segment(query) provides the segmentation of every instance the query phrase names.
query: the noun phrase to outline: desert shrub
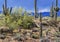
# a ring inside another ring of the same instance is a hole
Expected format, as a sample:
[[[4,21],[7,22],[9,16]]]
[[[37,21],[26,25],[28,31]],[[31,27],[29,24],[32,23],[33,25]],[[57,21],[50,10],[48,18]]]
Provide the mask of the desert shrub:
[[[2,14],[0,14],[0,26],[3,26],[5,24],[4,17],[6,17]]]
[[[23,18],[23,27],[26,28],[30,28],[31,25],[32,27],[33,22],[32,17],[27,15],[26,11]]]
[[[7,20],[7,27],[8,25],[10,29],[16,29],[22,25],[23,28],[25,29],[29,29],[31,26],[32,28],[33,20],[32,21],[33,17],[28,15],[28,14],[25,10],[23,16],[22,14],[23,12],[21,8],[19,12],[19,10],[15,13],[10,14],[9,16],[6,16]],[[20,13],[20,11],[21,11],[21,12]]]

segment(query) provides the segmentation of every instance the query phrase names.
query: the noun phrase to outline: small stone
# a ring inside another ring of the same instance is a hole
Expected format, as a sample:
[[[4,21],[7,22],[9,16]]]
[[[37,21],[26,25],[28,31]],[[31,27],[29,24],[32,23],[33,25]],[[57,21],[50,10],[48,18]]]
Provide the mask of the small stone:
[[[50,40],[48,39],[42,39],[41,42],[50,42]]]
[[[39,29],[37,28],[33,28],[32,32],[39,32]]]
[[[0,39],[5,39],[7,37],[5,35],[1,35],[0,33]]]
[[[19,39],[18,37],[18,41],[24,41],[25,40],[24,37],[20,37]]]
[[[32,33],[32,38],[37,39],[39,39],[39,35],[33,34]]]
[[[0,39],[0,42],[2,42],[2,39]]]

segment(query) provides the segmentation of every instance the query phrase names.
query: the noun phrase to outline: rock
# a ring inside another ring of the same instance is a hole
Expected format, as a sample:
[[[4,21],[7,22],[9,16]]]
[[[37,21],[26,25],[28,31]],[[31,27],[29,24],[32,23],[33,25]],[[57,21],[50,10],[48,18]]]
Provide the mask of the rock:
[[[33,28],[32,32],[39,32],[39,29],[37,28]]]
[[[26,40],[25,42],[40,42],[39,39],[28,39],[30,40]]]
[[[25,30],[23,29],[21,29],[21,33],[25,32]]]
[[[26,40],[31,39],[31,34],[29,33],[28,32],[25,36],[25,38]]]
[[[26,31],[22,33],[25,35],[28,33]]]
[[[25,40],[23,39],[25,39],[23,35],[20,35],[18,32],[13,38],[14,40],[23,41]]]
[[[12,31],[15,33],[18,33],[20,31],[16,29]]]
[[[0,42],[2,42],[2,39],[0,39]]]
[[[37,39],[39,39],[39,35],[33,34],[32,33],[32,38]]]
[[[25,35],[25,40],[30,40],[31,38],[32,37],[26,36]]]
[[[7,37],[4,35],[0,34],[0,39],[5,39]]]
[[[16,40],[11,40],[13,41],[9,41],[12,42],[19,42]]]
[[[26,29],[28,30],[25,31],[31,33],[33,31],[31,30]]]
[[[5,37],[4,42],[9,42],[8,38],[6,38]]]
[[[0,30],[1,35],[3,33],[12,33],[13,31],[13,30],[6,27],[1,27]]]
[[[48,39],[42,39],[41,42],[50,42],[50,40]]]
[[[24,37],[20,37],[19,36],[18,41],[24,41],[26,39]]]
[[[30,33],[25,34],[28,36],[30,36]]]

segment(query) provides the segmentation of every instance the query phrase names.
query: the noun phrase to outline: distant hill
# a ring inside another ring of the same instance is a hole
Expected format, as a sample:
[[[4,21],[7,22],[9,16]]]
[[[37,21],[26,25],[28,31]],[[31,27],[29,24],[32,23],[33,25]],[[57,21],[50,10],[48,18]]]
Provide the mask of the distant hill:
[[[45,17],[46,16],[50,16],[50,12],[42,12],[42,16]],[[60,16],[60,12],[59,11],[57,15]],[[32,13],[31,11],[32,15],[33,17],[34,15],[33,11]],[[38,15],[40,14],[39,12]]]
[[[0,14],[4,12],[0,11]]]
[[[48,16],[50,16],[50,12],[43,12],[42,15],[43,17]],[[32,13],[31,11],[32,15],[33,17],[34,15],[33,11]],[[38,15],[40,14],[39,12]]]
[[[50,12],[43,12],[42,15],[43,17],[48,16],[50,16]]]
[[[45,17],[46,16],[50,16],[50,12],[42,12],[42,16]],[[34,12],[31,12],[31,15],[34,16]],[[60,12],[58,12],[58,16],[60,16]],[[0,14],[4,12],[0,11]],[[38,13],[38,17],[39,15],[41,13]]]

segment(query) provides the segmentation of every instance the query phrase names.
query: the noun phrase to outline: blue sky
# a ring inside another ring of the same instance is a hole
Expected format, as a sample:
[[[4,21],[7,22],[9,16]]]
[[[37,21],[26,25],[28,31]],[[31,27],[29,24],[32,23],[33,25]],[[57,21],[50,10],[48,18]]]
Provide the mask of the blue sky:
[[[8,7],[22,7],[27,10],[34,11],[34,0],[7,0],[8,4]],[[45,11],[49,11],[52,3],[52,1],[54,1],[55,4],[55,0],[42,0],[37,0],[37,4],[38,10],[44,12]],[[2,6],[4,2],[4,0],[0,0],[0,12],[2,10]],[[60,5],[60,3],[58,3],[59,7]],[[60,2],[60,0],[58,0],[59,2]]]

